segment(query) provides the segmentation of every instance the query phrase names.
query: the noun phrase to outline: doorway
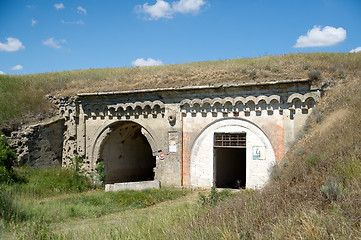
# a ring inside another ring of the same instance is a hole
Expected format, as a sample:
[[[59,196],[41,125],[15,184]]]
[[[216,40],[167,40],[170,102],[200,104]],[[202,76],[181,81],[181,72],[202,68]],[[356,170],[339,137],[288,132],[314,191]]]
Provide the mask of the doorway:
[[[214,183],[215,187],[220,188],[235,188],[233,189],[245,188],[246,184],[246,135],[245,131],[240,133],[214,133]]]
[[[120,122],[113,127],[113,131],[109,134],[105,140],[101,150],[101,158],[104,163],[105,181],[106,184],[127,182],[146,181],[154,180],[154,169],[156,165],[156,161],[155,156],[153,156],[151,148],[145,136],[141,132],[142,126],[134,122],[129,121]]]

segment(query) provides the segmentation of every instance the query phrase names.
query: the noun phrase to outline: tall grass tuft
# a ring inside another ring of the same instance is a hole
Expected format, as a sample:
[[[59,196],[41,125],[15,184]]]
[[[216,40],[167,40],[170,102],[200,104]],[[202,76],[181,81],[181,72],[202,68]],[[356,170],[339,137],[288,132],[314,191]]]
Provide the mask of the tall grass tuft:
[[[16,222],[21,221],[26,219],[26,215],[19,205],[15,200],[15,195],[16,195],[12,189],[10,189],[3,185],[4,186],[0,186],[0,217],[2,218],[3,222],[5,225],[10,222]]]
[[[93,187],[90,181],[87,177],[75,173],[73,169],[61,168],[57,168],[41,169],[41,170],[28,167],[23,167],[18,169],[17,168],[17,172],[23,175],[27,175],[28,182],[27,184],[17,185],[16,187],[24,194],[40,198],[43,197],[55,196],[61,194],[74,193],[86,191],[92,189]]]

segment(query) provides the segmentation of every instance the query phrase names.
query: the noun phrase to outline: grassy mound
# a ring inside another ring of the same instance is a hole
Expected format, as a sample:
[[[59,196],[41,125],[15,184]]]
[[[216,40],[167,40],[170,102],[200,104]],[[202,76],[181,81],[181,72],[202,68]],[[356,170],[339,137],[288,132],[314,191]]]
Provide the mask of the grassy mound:
[[[324,82],[330,82],[345,78],[359,75],[361,67],[361,55],[349,53],[316,53],[312,54],[290,54],[282,56],[268,56],[257,58],[202,62],[184,64],[149,67],[117,68],[81,70],[17,76],[7,75],[0,75],[0,128],[16,123],[26,122],[27,119],[40,115],[40,118],[49,115],[52,109],[50,103],[44,100],[46,94],[65,96],[75,95],[84,92],[116,91],[127,90],[191,86],[200,85],[213,85],[236,84],[273,81],[280,81],[290,79],[312,78],[318,85],[320,78]]]

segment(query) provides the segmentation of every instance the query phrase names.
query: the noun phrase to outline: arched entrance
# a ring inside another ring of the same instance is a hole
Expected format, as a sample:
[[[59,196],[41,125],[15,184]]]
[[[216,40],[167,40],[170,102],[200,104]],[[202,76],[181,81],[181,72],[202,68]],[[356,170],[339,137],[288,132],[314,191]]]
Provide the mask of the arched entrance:
[[[126,182],[143,181],[154,180],[154,169],[156,165],[156,159],[149,144],[147,139],[142,132],[142,126],[134,122],[128,121],[123,121],[112,125],[111,130],[112,130],[105,138],[100,147],[100,156],[99,160],[104,162],[105,170],[105,184]]]
[[[214,122],[205,127],[199,134],[194,143],[191,152],[190,167],[191,185],[195,187],[210,187],[214,186],[218,187],[245,188],[260,188],[268,181],[271,166],[275,163],[275,154],[268,138],[260,128],[251,122],[238,118],[225,118]]]

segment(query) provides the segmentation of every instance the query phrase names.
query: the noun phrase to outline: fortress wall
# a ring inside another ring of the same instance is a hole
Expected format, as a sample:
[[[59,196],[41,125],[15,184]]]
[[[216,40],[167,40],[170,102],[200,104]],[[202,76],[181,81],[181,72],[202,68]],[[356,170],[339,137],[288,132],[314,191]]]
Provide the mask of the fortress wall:
[[[53,123],[33,128],[28,134],[13,133],[13,144],[21,155],[21,162],[36,166],[52,166],[61,163],[65,167],[71,165],[71,159],[78,155],[84,159],[83,169],[90,174],[96,174],[97,164],[102,161],[109,164],[106,167],[113,179],[118,179],[116,168],[124,172],[121,161],[127,161],[124,166],[141,167],[146,164],[139,160],[146,153],[145,159],[155,159],[154,180],[159,182],[164,186],[180,186],[209,187],[216,184],[216,164],[222,164],[215,157],[214,135],[223,131],[233,133],[246,133],[247,145],[244,151],[238,151],[238,154],[247,154],[240,158],[246,161],[246,175],[242,181],[246,182],[246,187],[255,188],[260,187],[267,181],[271,165],[280,161],[302,130],[307,118],[320,97],[320,91],[310,88],[310,82],[306,80],[289,81],[213,87],[206,86],[171,89],[157,89],[116,92],[81,94],[73,98],[51,99],[59,108],[59,120]],[[223,147],[219,152],[232,159],[232,153]],[[124,173],[121,181],[134,181]],[[134,132],[126,129],[126,124],[138,129]],[[132,136],[143,135],[141,139],[132,141]],[[233,170],[225,165],[224,169]],[[137,157],[132,161],[132,154]]]

